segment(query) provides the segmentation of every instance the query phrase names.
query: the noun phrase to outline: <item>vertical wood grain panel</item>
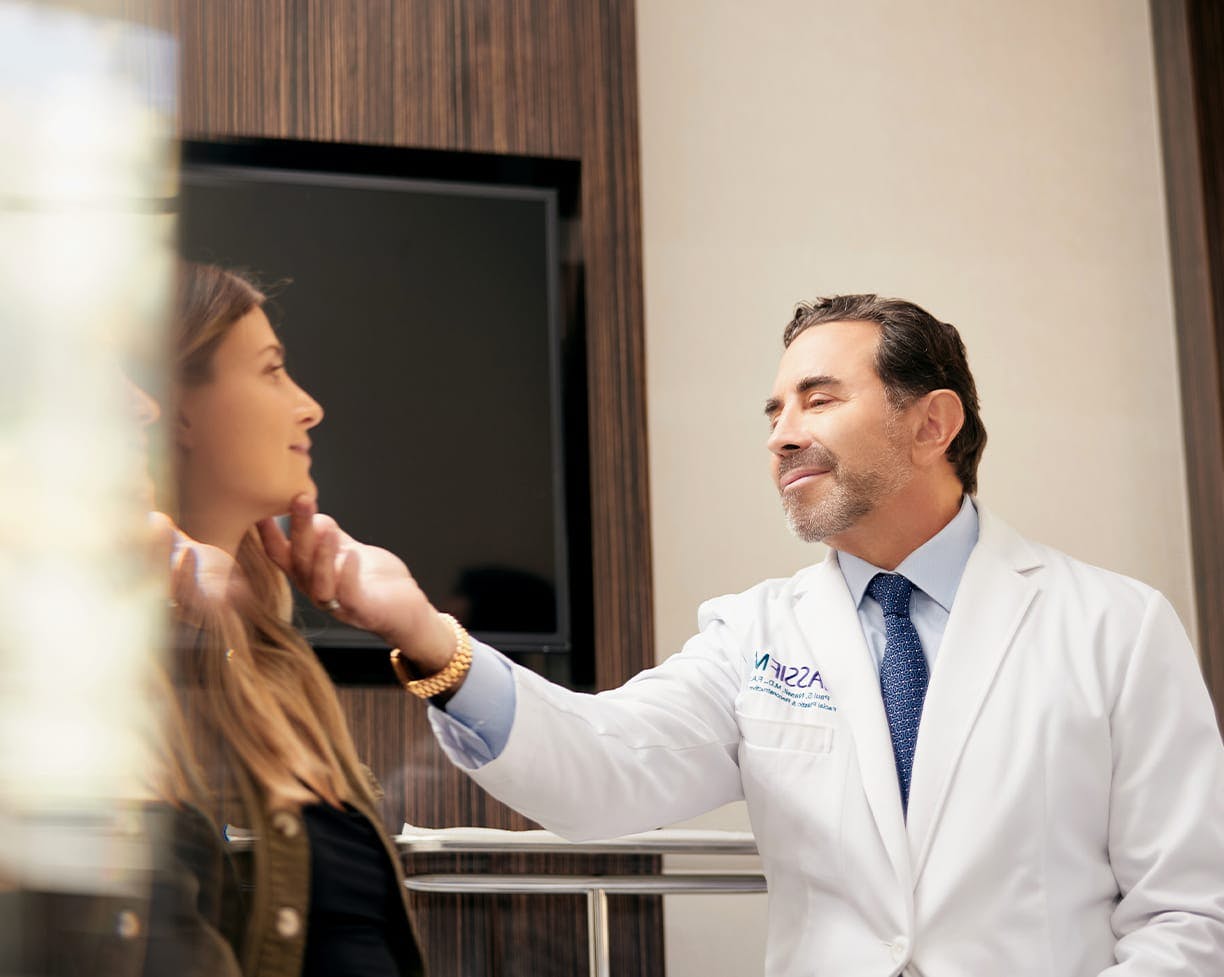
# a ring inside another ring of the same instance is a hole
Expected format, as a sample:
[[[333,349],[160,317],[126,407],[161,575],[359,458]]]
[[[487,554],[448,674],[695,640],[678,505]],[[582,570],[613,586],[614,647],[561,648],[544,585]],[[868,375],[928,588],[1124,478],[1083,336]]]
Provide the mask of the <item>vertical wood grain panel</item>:
[[[292,56],[290,60],[290,123],[292,132],[300,138],[383,144],[393,141],[392,100],[379,94],[390,92],[393,81],[393,0],[289,0],[292,11]]]
[[[245,136],[324,140],[575,159],[581,166],[581,218],[585,271],[597,685],[615,686],[654,662],[648,499],[634,6],[610,0],[173,0],[182,44],[181,129],[190,138]],[[585,973],[585,908],[581,899],[428,897],[417,900],[434,977],[454,974],[545,977]],[[446,761],[429,730],[424,709],[395,688],[347,688],[340,690],[358,748],[385,786],[384,817],[394,830],[404,819],[426,826],[469,824],[522,829],[533,824],[489,797]],[[661,903],[657,898],[613,898],[610,923],[614,973],[650,976],[662,973]],[[510,860],[511,871],[547,867],[552,871],[649,871],[655,861],[551,857],[542,861]]]
[[[1199,640],[1206,679],[1213,695],[1220,727],[1224,730],[1224,6],[1197,0],[1152,0],[1151,7],[1164,157],[1176,317]]]
[[[507,0],[501,3],[466,3],[456,0],[411,0],[396,7],[395,58],[396,144],[580,159],[583,148],[579,134],[586,124],[578,98],[579,77],[588,70],[583,61],[585,46],[573,32],[572,5],[568,0]]]
[[[569,977],[586,973],[586,909],[584,899],[534,896],[470,897],[417,895],[413,898],[433,977],[451,974],[496,977]],[[377,774],[385,792],[381,810],[387,827],[396,831],[405,820],[414,825],[441,827],[472,824],[520,830],[539,826],[493,799],[446,761],[429,730],[425,710],[398,688],[341,688],[341,702],[350,720],[358,752]],[[429,856],[408,859],[409,871],[582,874],[627,874],[651,872],[658,866],[654,858],[587,856]],[[662,913],[660,900],[643,897],[611,897],[608,910],[613,972],[651,977],[662,974]]]
[[[460,141],[457,129],[459,116],[455,92],[457,84],[453,67],[455,38],[455,4],[440,1],[435,3],[403,3],[397,6],[393,58],[393,89],[390,94],[394,115],[394,144],[445,149],[459,149]]]
[[[289,115],[291,12],[288,0],[262,0],[254,4],[243,0],[211,0],[207,3],[180,0],[178,21],[181,43],[182,79],[180,113],[182,130],[188,134],[290,137]]]
[[[637,108],[633,10],[632,4],[576,4],[574,28],[590,42],[585,47],[588,70],[580,74],[584,122],[582,133],[584,241],[587,262],[589,395],[592,424],[607,441],[592,448],[592,527],[596,586],[595,611],[597,639],[596,676],[599,687],[613,687],[653,660],[651,591],[641,587],[635,573],[650,567],[649,498],[646,462],[644,336],[641,327],[642,311]]]

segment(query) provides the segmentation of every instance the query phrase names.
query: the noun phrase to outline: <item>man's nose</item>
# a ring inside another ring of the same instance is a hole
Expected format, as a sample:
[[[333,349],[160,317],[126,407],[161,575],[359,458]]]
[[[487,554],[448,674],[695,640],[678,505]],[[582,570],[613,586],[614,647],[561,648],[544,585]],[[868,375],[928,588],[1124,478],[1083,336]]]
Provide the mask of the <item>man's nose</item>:
[[[807,434],[795,413],[784,409],[778,416],[767,440],[767,447],[770,452],[780,456],[801,450],[811,443],[811,436]]]

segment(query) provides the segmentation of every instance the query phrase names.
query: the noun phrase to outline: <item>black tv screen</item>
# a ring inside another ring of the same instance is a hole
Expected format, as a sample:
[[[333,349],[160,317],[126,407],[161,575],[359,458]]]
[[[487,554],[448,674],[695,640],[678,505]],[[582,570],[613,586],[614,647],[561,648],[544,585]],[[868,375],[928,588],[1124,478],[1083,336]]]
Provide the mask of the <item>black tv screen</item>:
[[[456,615],[475,635],[509,651],[567,652],[573,645],[570,517],[573,501],[567,481],[567,433],[562,358],[566,331],[560,300],[558,191],[551,187],[399,176],[386,157],[365,173],[329,146],[323,166],[306,149],[186,144],[181,195],[180,240],[183,257],[249,271],[271,292],[270,317],[287,347],[289,372],[325,409],[324,421],[311,432],[313,469],[321,507],[358,539],[385,547],[403,558],[435,605]],[[337,624],[303,606],[308,635],[318,648],[379,646],[378,640]]]

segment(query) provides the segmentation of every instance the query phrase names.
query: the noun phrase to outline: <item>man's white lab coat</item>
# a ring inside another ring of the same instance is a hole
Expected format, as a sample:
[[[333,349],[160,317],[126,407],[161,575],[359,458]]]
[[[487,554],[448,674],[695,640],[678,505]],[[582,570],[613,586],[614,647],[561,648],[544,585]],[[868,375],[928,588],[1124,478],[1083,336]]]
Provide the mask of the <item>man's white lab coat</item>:
[[[836,558],[701,607],[698,633],[680,653],[615,690],[594,697],[568,692],[516,666],[516,717],[503,753],[471,774],[489,793],[573,840],[616,836],[679,821],[745,797],[769,886],[768,977],[1098,977],[1216,977],[1224,973],[1224,749],[1194,653],[1169,603],[1151,588],[1024,539],[982,510],[980,538],[967,564],[931,676],[919,734],[907,820],[902,813],[893,756],[875,668]]]

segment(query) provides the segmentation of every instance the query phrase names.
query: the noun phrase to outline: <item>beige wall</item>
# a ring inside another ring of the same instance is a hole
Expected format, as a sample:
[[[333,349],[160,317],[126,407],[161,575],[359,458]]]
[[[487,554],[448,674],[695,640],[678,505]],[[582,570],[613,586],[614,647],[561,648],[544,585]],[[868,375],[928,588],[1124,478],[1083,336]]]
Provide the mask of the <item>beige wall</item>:
[[[843,291],[874,291],[913,299],[959,327],[968,345],[990,438],[981,474],[981,499],[1020,530],[1087,560],[1139,577],[1166,592],[1185,620],[1192,620],[1188,524],[1152,57],[1146,0],[948,0],[919,4],[896,0],[642,0],[638,7],[649,416],[657,634],[660,658],[674,652],[691,631],[700,600],[792,572],[821,554],[788,538],[767,476],[762,409],[780,350],[779,334],[796,300]],[[669,900],[667,910],[670,977],[760,972],[763,899],[705,897]],[[733,807],[705,823],[742,826],[742,811]]]

